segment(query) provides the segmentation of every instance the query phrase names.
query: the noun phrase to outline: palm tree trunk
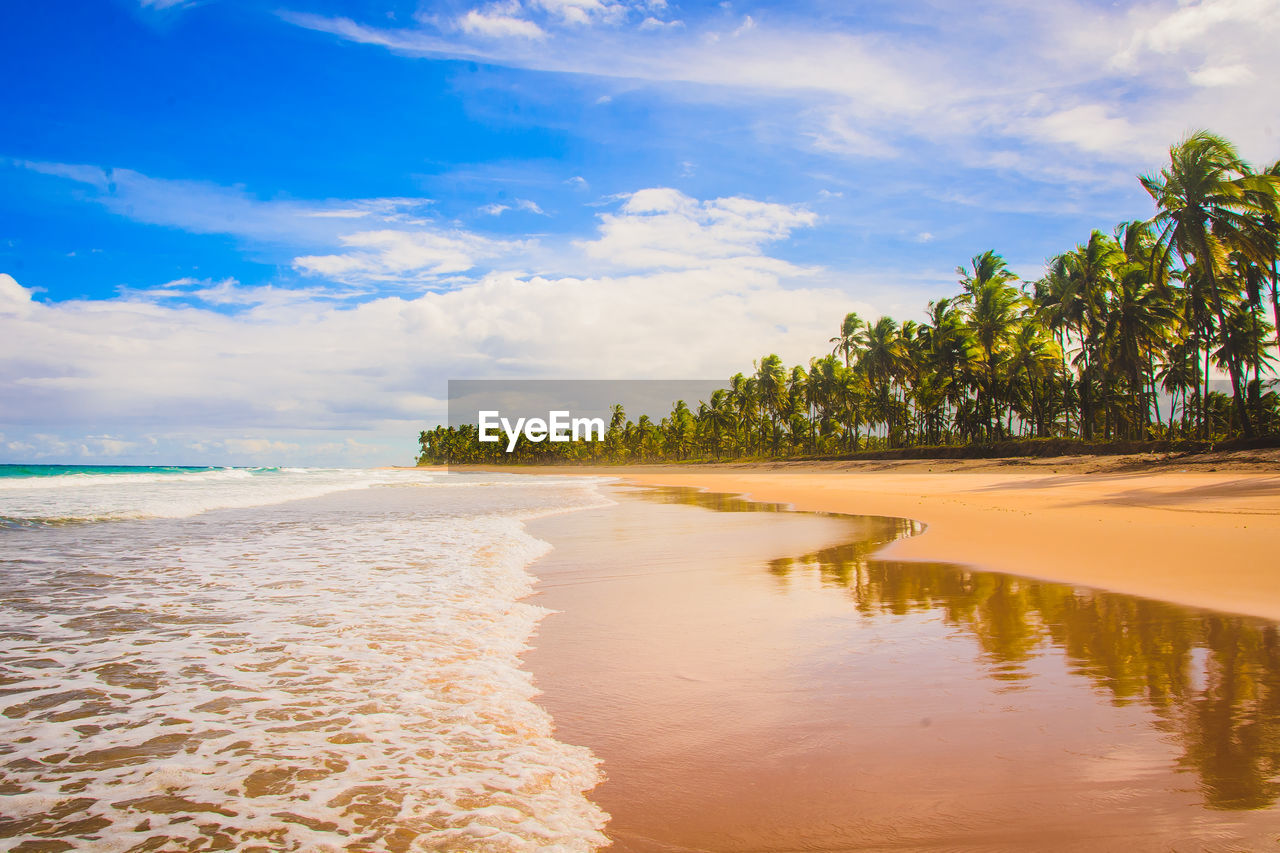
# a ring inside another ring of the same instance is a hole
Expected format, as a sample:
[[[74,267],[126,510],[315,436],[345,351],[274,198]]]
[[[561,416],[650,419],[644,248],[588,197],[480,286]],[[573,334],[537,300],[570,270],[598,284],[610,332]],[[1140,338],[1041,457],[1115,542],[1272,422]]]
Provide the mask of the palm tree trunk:
[[[1271,289],[1273,314],[1276,336],[1276,344],[1278,356],[1280,354],[1280,291],[1280,275],[1278,275],[1277,262],[1273,259],[1271,267]]]
[[[1071,421],[1069,400],[1070,390],[1070,372],[1068,367],[1066,343],[1067,336],[1065,326],[1060,331],[1060,348],[1062,353],[1063,373],[1064,380],[1063,387],[1063,400],[1064,428],[1067,434],[1071,434]]]
[[[1211,341],[1206,344],[1204,356],[1203,392],[1200,399],[1202,440],[1209,440],[1209,427],[1208,410],[1210,361],[1212,345]]]
[[[1150,349],[1148,352],[1148,375],[1150,386],[1151,402],[1154,407],[1155,419],[1157,427],[1163,427],[1156,381],[1156,374],[1154,363],[1153,353]]]
[[[995,405],[995,388],[994,367],[991,362],[992,354],[989,350],[987,356],[987,374],[988,378],[987,399],[987,415],[988,441],[992,440],[997,427],[997,415]]]
[[[1242,430],[1245,438],[1254,438],[1254,432],[1241,388],[1240,365],[1235,353],[1228,349],[1226,353],[1228,370],[1233,390],[1233,402],[1241,422]],[[1214,273],[1210,265],[1206,264],[1205,268],[1220,329],[1225,338],[1227,323],[1224,309]]]

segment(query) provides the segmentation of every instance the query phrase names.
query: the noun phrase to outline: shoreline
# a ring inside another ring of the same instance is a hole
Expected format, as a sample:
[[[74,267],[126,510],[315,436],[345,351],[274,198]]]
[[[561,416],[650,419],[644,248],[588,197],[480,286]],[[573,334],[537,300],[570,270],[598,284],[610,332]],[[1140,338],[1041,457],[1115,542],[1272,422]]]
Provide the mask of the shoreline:
[[[611,476],[639,485],[685,486],[789,505],[794,510],[907,518],[927,526],[920,534],[891,543],[876,554],[881,559],[954,563],[1031,578],[1080,585],[1213,610],[1280,620],[1280,573],[1274,570],[1280,534],[1280,464],[1251,462],[1243,469],[1228,462],[1216,463],[1222,470],[1184,470],[1165,464],[1138,466],[1120,456],[1107,461],[1075,458],[1011,462],[1007,460],[925,460],[840,463],[769,463],[686,466],[564,467],[503,466],[489,469],[512,473]]]

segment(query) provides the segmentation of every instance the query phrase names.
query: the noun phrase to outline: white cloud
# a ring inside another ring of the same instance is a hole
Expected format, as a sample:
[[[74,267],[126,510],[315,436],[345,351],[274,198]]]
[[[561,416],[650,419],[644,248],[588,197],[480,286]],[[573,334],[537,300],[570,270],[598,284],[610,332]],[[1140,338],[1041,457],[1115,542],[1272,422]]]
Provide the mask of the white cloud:
[[[112,457],[120,457],[138,448],[139,444],[133,441],[125,440],[117,437],[105,436],[88,436],[83,439],[79,448],[81,456]]]
[[[792,143],[839,157],[897,158],[922,146],[950,148],[963,166],[982,168],[993,150],[1026,149],[1028,163],[1059,162],[1067,166],[1062,175],[1040,174],[1037,179],[1059,181],[1068,173],[1098,175],[1105,185],[1117,168],[1129,174],[1151,167],[1151,158],[1193,127],[1208,127],[1239,142],[1248,156],[1273,157],[1273,143],[1255,105],[1271,100],[1268,81],[1280,78],[1280,51],[1275,50],[1280,0],[1160,0],[1117,8],[1082,0],[1030,5],[1006,0],[977,0],[972,5],[903,5],[900,20],[874,30],[797,25],[796,18],[741,19],[733,26],[716,13],[682,29],[639,25],[583,33],[570,26],[548,29],[548,42],[534,47],[511,42],[496,46],[445,38],[426,29],[388,29],[314,16],[290,16],[295,23],[409,55],[469,57],[521,68],[646,82],[675,98],[706,99],[706,86],[756,94],[762,134],[790,133]]]
[[[338,254],[303,256],[294,259],[294,266],[302,272],[321,276],[338,282],[353,283],[375,281],[403,282],[424,280],[450,273],[464,272],[473,268],[482,260],[497,257],[518,247],[515,243],[491,240],[462,231],[449,233],[417,232],[384,229],[342,235],[339,242],[352,250]]]
[[[349,40],[378,45],[409,55],[479,58],[525,68],[670,83],[682,82],[739,87],[767,91],[832,93],[886,109],[915,110],[936,99],[923,94],[934,88],[929,70],[937,63],[905,62],[875,40],[836,32],[817,34],[749,28],[741,29],[740,36],[709,45],[705,33],[668,32],[665,40],[654,42],[644,35],[635,43],[630,30],[578,32],[574,29],[553,33],[561,49],[515,43],[492,46],[453,41],[423,30],[385,29],[362,25],[345,18],[332,19],[314,15],[286,14],[285,19],[301,26],[338,35]]]
[[[1102,152],[1133,148],[1137,142],[1138,133],[1126,118],[1113,115],[1107,107],[1099,104],[1085,104],[1055,111],[1026,121],[1023,127],[1027,135],[1053,143],[1068,144],[1085,151]],[[1154,155],[1158,149],[1147,152]]]
[[[625,4],[603,0],[531,0],[531,5],[547,12],[566,24],[575,25],[589,25],[600,22],[612,24],[620,23],[627,16],[628,8]]]
[[[587,255],[618,265],[639,268],[691,268],[727,260],[750,264],[757,257],[777,270],[797,273],[795,269],[779,261],[762,258],[762,246],[783,239],[795,229],[813,225],[817,216],[801,207],[762,202],[736,197],[700,202],[674,189],[654,188],[630,194],[617,214],[603,214],[599,239],[579,243]]]
[[[1206,65],[1188,74],[1188,79],[1197,86],[1209,87],[1230,86],[1245,84],[1253,80],[1255,76],[1249,68],[1242,64],[1237,63],[1228,65]]]
[[[21,317],[29,315],[32,311],[34,306],[31,291],[21,286],[10,274],[0,273],[0,316],[16,316]]]
[[[263,456],[277,458],[297,451],[301,449],[300,445],[292,442],[262,438],[228,438],[217,443],[232,454],[243,455]]]
[[[535,22],[507,15],[486,13],[476,10],[472,10],[458,20],[458,26],[465,33],[491,38],[508,38],[513,37],[536,40],[545,38],[546,34]]]
[[[99,191],[92,199],[114,212],[143,223],[179,227],[194,233],[231,234],[252,245],[271,245],[298,271],[349,285],[382,282],[422,285],[437,277],[470,270],[479,263],[529,249],[532,243],[498,240],[445,225],[428,215],[433,203],[428,199],[400,197],[318,201],[257,199],[243,189],[194,181],[158,179],[125,169],[106,170],[93,166],[17,161],[19,166],[36,172],[83,183]],[[535,202],[515,200],[519,208],[542,214]]]
[[[492,203],[484,206],[479,209],[481,213],[492,216],[497,216],[507,211],[514,210],[521,210],[539,215],[546,216],[546,212],[535,202],[530,200],[517,198],[512,200],[512,204]]]
[[[90,198],[113,212],[144,223],[181,228],[194,233],[232,235],[262,243],[281,242],[291,243],[334,242],[335,236],[350,228],[349,220],[374,220],[379,223],[424,228],[432,224],[423,214],[433,205],[430,199],[396,197],[346,200],[259,199],[241,187],[229,187],[202,181],[156,178],[125,168],[106,169],[87,165],[13,160],[15,165],[36,172],[85,184],[98,192]]]
[[[1133,61],[1135,55],[1147,50],[1163,54],[1173,53],[1189,47],[1202,47],[1211,41],[1212,31],[1227,25],[1272,29],[1280,7],[1276,0],[1183,0],[1171,9],[1164,2],[1137,8],[1134,13],[1135,25],[1130,45],[1123,57],[1125,61]]]
[[[182,302],[198,303],[216,307],[281,307],[325,300],[336,301],[350,300],[370,296],[369,292],[355,289],[338,290],[320,287],[282,287],[270,285],[244,286],[232,277],[220,280],[198,279],[187,277],[147,289],[122,288],[119,295],[126,298],[159,303],[176,304]]]
[[[232,280],[180,279],[149,290],[127,290],[112,299],[41,302],[11,276],[0,276],[0,306],[19,308],[0,312],[0,411],[22,423],[0,422],[11,459],[31,455],[23,446],[39,447],[46,457],[82,458],[84,453],[215,462],[257,454],[302,462],[409,461],[416,432],[443,417],[444,380],[451,377],[514,376],[629,378],[727,376],[768,351],[800,364],[822,350],[849,298],[832,287],[803,285],[795,267],[764,254],[764,247],[816,221],[804,208],[740,198],[701,201],[669,189],[650,189],[627,195],[617,211],[601,215],[598,237],[561,259],[560,266],[587,268],[606,260],[614,273],[552,276],[496,272],[472,278],[448,291],[344,301],[321,289],[283,295],[278,288],[244,287]],[[373,252],[372,266],[417,268],[449,253],[392,238],[387,244],[371,238],[352,250]],[[218,309],[225,303],[244,307],[233,314]],[[428,255],[395,260],[401,251]]]
[[[681,27],[685,25],[682,20],[664,20],[651,16],[646,16],[638,27],[643,31],[660,30],[667,28]]]
[[[854,125],[854,120],[850,116],[828,109],[817,111],[819,127],[809,133],[816,148],[824,151],[861,157],[890,158],[898,155],[894,147],[877,136],[874,130],[870,132]]]

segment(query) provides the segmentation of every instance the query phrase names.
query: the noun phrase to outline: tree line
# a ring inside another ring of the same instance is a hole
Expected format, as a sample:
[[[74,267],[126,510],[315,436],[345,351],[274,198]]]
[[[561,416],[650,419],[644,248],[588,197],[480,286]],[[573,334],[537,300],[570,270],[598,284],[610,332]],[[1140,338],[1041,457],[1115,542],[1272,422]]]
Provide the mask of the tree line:
[[[957,270],[960,292],[928,303],[924,322],[845,316],[827,354],[789,368],[772,353],[691,408],[681,399],[658,422],[645,415],[633,422],[615,405],[604,442],[536,443],[521,440],[511,454],[498,444],[480,443],[474,424],[422,431],[420,464],[579,461],[611,462],[842,455],[860,451],[1059,437],[1097,441],[1177,439],[1217,440],[1280,435],[1280,401],[1273,376],[1279,348],[1280,161],[1264,169],[1253,169],[1226,139],[1202,130],[1171,147],[1168,166],[1138,178],[1155,203],[1152,218],[1121,223],[1109,233],[1096,230],[1074,248],[1050,259],[1040,280],[1020,281],[996,251],[985,251]],[[1226,377],[1229,393],[1211,388],[1214,370]]]

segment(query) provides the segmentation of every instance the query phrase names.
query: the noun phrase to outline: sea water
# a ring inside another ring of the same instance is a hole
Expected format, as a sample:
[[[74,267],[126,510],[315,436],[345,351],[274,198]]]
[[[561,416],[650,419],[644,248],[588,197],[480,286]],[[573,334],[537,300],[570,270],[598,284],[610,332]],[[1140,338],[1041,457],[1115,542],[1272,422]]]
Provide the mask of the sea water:
[[[591,480],[383,470],[164,468],[73,468],[0,466],[0,838],[9,850],[466,850],[471,851],[592,850],[604,844],[605,814],[586,797],[600,779],[597,759],[585,748],[560,742],[519,659],[545,610],[521,602],[533,583],[527,567],[550,547],[523,531],[528,517],[606,504]]]

